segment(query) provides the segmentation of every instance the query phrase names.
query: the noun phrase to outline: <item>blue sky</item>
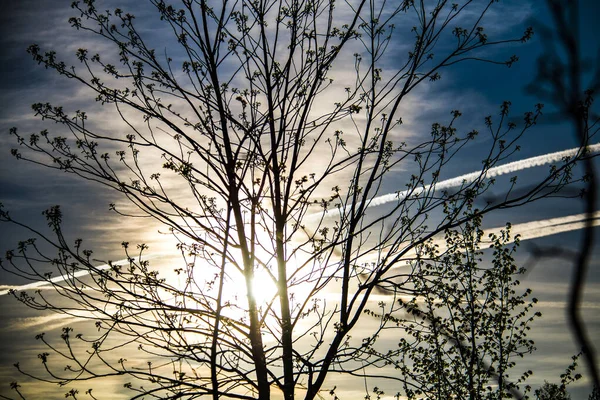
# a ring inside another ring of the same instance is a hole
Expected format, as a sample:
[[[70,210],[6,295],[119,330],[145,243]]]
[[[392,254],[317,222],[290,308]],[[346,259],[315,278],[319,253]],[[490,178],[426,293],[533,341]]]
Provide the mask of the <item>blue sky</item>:
[[[87,47],[101,53],[105,46],[71,29],[66,21],[73,13],[69,6],[70,0],[22,0],[17,2],[5,2],[0,9],[1,43],[0,90],[0,200],[12,214],[43,230],[45,226],[41,211],[55,204],[62,204],[70,237],[83,237],[98,257],[105,260],[122,258],[119,245],[121,241],[148,242],[155,253],[166,251],[168,246],[157,232],[161,226],[124,220],[109,212],[109,203],[123,201],[117,195],[94,184],[15,160],[9,155],[15,139],[7,134],[10,127],[17,126],[23,134],[44,129],[60,130],[60,126],[39,121],[31,112],[31,103],[50,101],[74,109],[86,109],[96,124],[112,129],[124,129],[105,110],[100,110],[90,95],[73,84],[35,64],[24,50],[33,42],[71,55],[77,47]],[[427,131],[432,122],[447,120],[450,110],[458,108],[464,113],[460,127],[484,131],[484,116],[497,114],[502,101],[511,100],[515,117],[530,109],[540,100],[524,89],[533,79],[541,47],[539,34],[533,40],[521,46],[505,46],[487,55],[500,58],[516,53],[521,60],[511,67],[470,62],[461,63],[442,72],[442,81],[424,85],[414,93],[404,112],[407,125],[414,134]],[[556,382],[570,361],[570,356],[577,352],[565,320],[565,302],[573,264],[561,259],[543,258],[529,272],[522,286],[532,287],[540,302],[539,308],[543,314],[532,335],[539,350],[520,364],[535,371],[530,383],[537,386],[545,380]],[[34,361],[39,350],[33,335],[43,331],[57,335],[63,320],[25,309],[9,296],[0,296],[0,316],[4,322],[0,330],[0,394],[9,394],[8,384],[13,380],[23,380],[12,368],[12,363]],[[514,161],[572,148],[576,144],[570,126],[547,117],[526,135],[521,143],[522,150],[507,161]],[[489,32],[520,34],[530,23],[547,23],[548,17],[542,1],[501,1],[489,20]],[[503,226],[507,221],[522,224],[582,213],[582,203],[576,200],[552,200],[492,214],[485,223],[488,228]],[[597,260],[600,250],[596,247],[593,252],[582,309],[591,337],[600,338],[600,264]],[[593,60],[599,50],[597,22],[594,17],[600,14],[600,2],[581,1],[581,52]],[[573,249],[580,240],[582,231],[575,229],[557,234],[547,234],[542,226],[540,237],[523,242],[517,261],[526,263],[534,246]],[[460,159],[445,170],[443,180],[476,171],[480,166],[486,142],[483,138],[465,149]],[[147,34],[161,42],[164,31],[155,30],[156,18],[149,7],[139,7],[139,1],[106,1],[106,8],[130,7]],[[15,247],[18,240],[30,237],[24,230],[2,225],[0,232],[0,251]],[[398,172],[393,180],[387,180],[385,189],[392,192],[401,189],[410,170]],[[577,382],[570,388],[574,400],[586,399],[590,389],[587,382]],[[0,291],[25,282],[0,270]],[[545,166],[521,172],[524,182],[535,180]],[[348,386],[348,396],[362,394],[360,382],[355,388],[351,382]],[[104,389],[107,397],[110,390],[120,391],[120,385]],[[391,54],[388,62],[393,64],[395,55]],[[600,342],[595,338],[596,349]]]

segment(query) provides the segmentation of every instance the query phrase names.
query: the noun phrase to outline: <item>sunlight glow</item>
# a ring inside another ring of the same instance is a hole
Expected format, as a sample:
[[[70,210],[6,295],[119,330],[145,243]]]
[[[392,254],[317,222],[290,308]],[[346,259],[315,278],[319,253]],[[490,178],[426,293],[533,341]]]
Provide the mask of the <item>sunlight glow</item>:
[[[255,271],[255,275],[252,281],[252,288],[255,299],[259,307],[264,306],[273,301],[277,294],[277,288],[272,278],[267,271],[261,268]],[[229,299],[236,299],[237,301],[246,300],[247,293],[246,283],[241,274],[236,277],[238,279],[232,279],[227,282],[224,289],[226,293],[225,296]]]

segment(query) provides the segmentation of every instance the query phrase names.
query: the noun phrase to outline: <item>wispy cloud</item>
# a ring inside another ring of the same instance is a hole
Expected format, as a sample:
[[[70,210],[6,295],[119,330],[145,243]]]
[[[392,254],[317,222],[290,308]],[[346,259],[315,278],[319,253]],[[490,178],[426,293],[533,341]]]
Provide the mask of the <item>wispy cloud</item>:
[[[8,322],[0,329],[5,331],[26,330],[41,327],[48,331],[64,326],[65,320],[69,320],[69,323],[73,323],[83,321],[83,319],[73,316],[61,314],[51,314],[47,315],[24,318],[14,318],[8,319]]]

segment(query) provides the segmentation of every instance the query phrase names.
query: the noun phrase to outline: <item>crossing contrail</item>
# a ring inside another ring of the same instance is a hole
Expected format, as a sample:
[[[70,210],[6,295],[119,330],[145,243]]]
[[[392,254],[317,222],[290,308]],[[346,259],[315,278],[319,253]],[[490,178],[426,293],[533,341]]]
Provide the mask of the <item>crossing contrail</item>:
[[[585,213],[577,214],[554,218],[540,220],[517,224],[512,224],[511,229],[511,234],[512,240],[518,234],[520,241],[529,240],[577,230],[584,229],[588,223],[592,226],[600,226],[600,211],[596,211],[590,217]],[[490,233],[499,236],[502,230],[506,230],[506,226],[491,228],[483,228],[486,238]],[[443,239],[435,241],[441,248],[446,249],[446,241]],[[482,244],[491,243],[490,239],[483,239]]]

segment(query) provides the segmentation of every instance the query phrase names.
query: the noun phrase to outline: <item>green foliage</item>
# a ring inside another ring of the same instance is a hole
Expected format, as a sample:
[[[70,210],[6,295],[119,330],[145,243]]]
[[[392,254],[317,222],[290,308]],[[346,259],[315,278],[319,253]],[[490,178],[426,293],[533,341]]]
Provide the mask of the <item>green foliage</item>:
[[[510,223],[499,235],[489,234],[489,246],[493,254],[490,262],[482,246],[485,242],[480,216],[473,210],[472,220],[459,229],[445,231],[445,250],[440,252],[440,246],[431,241],[425,244],[413,265],[413,283],[416,296],[403,304],[410,317],[404,323],[409,338],[402,338],[399,343],[402,360],[400,369],[406,380],[404,388],[408,398],[447,399],[500,399],[509,397],[533,372],[527,371],[517,376],[515,381],[511,380],[510,370],[517,364],[515,360],[535,350],[534,343],[528,336],[532,321],[541,314],[532,310],[537,299],[531,297],[531,289],[519,290],[519,277],[526,271],[515,264],[514,254],[519,244],[518,236],[512,239]]]
[[[582,352],[572,356],[572,363],[566,368],[564,373],[560,375],[560,384],[550,383],[544,380],[544,384],[533,392],[537,400],[570,400],[571,398],[567,390],[568,385],[582,378],[582,375],[575,372],[578,365],[578,360],[582,353]],[[590,397],[594,394],[592,393]]]
[[[555,384],[545,381],[544,385],[543,385],[538,389],[536,389],[534,393],[537,400],[570,400],[571,398],[569,394],[567,393],[566,388],[562,385]]]

